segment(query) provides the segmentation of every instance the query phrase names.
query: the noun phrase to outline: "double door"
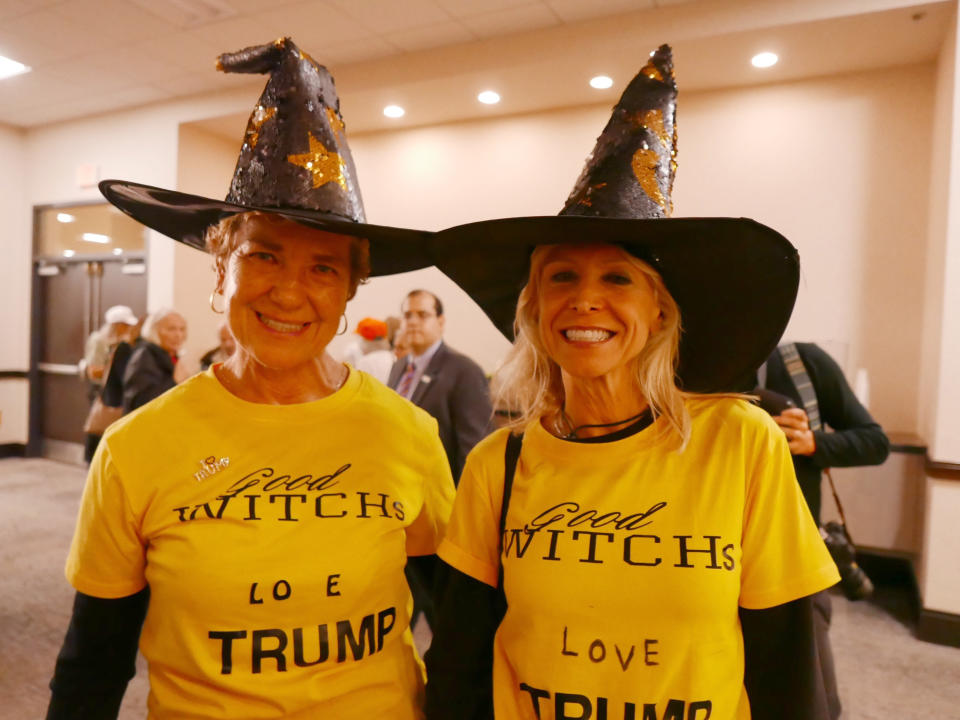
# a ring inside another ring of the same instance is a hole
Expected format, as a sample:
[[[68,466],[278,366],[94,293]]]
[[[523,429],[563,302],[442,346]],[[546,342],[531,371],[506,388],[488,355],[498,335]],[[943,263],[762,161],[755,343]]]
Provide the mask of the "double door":
[[[105,310],[114,305],[128,305],[139,318],[146,313],[146,277],[143,259],[128,257],[123,259],[98,259],[42,261],[35,262],[34,349],[35,366],[31,408],[31,447],[41,455],[70,462],[82,462],[85,434],[82,427],[90,406],[92,389],[81,368],[87,338],[103,324]]]

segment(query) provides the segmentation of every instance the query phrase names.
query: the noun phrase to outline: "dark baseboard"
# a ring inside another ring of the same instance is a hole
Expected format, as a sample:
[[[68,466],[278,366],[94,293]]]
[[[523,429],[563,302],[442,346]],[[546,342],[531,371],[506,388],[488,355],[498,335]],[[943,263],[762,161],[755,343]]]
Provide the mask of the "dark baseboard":
[[[960,615],[955,614],[923,609],[920,613],[916,633],[917,638],[924,641],[954,647],[960,647]]]
[[[0,458],[17,457],[26,457],[26,445],[19,443],[7,443],[5,444],[0,444]]]

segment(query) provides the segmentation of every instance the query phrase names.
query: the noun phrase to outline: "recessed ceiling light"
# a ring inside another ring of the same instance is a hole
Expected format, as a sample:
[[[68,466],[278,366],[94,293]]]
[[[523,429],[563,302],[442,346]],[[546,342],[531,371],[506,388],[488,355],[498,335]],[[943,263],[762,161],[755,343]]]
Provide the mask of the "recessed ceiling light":
[[[71,223],[75,221],[75,217],[73,215],[66,213],[57,213],[56,218],[58,222],[63,223]]]
[[[114,248],[112,251],[113,255],[121,255],[123,252],[122,248]]]
[[[607,89],[613,86],[613,81],[610,77],[603,75],[599,75],[592,78],[589,83],[594,89]]]
[[[404,108],[396,105],[388,105],[383,109],[383,113],[386,117],[393,118],[399,118],[404,116],[405,112]]]
[[[755,55],[751,60],[752,66],[759,68],[770,68],[778,62],[778,57],[775,53],[769,52],[762,52]]]
[[[3,56],[0,56],[0,79],[2,79],[28,72],[31,68],[23,64]]]
[[[102,234],[86,232],[82,233],[81,237],[84,241],[102,244],[106,244],[110,242],[110,237],[106,235]]]
[[[479,102],[490,105],[498,103],[501,99],[499,94],[496,91],[488,90],[478,94],[477,98]]]
[[[62,255],[65,257],[72,257],[75,255],[75,251],[71,249],[65,249],[67,250],[63,250]]]

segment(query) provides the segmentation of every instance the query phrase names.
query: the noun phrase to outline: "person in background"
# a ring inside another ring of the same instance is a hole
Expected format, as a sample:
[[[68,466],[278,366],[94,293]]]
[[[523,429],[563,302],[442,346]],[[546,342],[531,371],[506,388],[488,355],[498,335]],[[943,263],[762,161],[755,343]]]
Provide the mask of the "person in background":
[[[771,354],[760,371],[758,387],[772,391],[790,399],[795,407],[788,407],[772,417],[787,438],[797,479],[804,498],[816,523],[821,525],[821,491],[823,470],[833,467],[843,467],[877,465],[885,462],[890,450],[889,440],[883,430],[857,398],[836,361],[815,343],[794,343],[793,348],[807,375],[815,400],[817,416],[816,427],[812,427],[801,392],[791,375],[785,357],[790,357],[790,345],[782,345]],[[830,593],[823,591],[814,596],[814,620],[821,667],[830,708],[830,720],[839,718],[842,710],[829,635],[832,613]]]
[[[428,653],[427,720],[574,718],[682,718],[689,720],[823,720],[824,698],[817,673],[811,595],[835,583],[839,575],[797,488],[786,442],[771,417],[734,392],[759,366],[786,327],[799,284],[799,260],[794,247],[774,230],[744,218],[670,218],[676,147],[676,87],[670,48],[662,45],[627,87],[559,217],[509,218],[460,226],[439,234],[446,253],[436,265],[470,294],[503,332],[517,335],[495,385],[520,415],[477,445],[468,458],[442,545],[436,625]]]
[[[358,332],[363,338],[363,354],[356,362],[355,368],[371,375],[385,385],[395,359],[393,354],[392,341],[395,336],[400,320],[394,316],[390,316],[384,321],[366,317],[358,326]]]
[[[213,364],[224,361],[231,356],[237,346],[231,333],[227,321],[219,323],[218,329],[219,345],[206,352],[201,358],[200,363],[201,371],[205,371]]]
[[[187,336],[186,322],[182,315],[170,308],[162,308],[150,314],[144,323],[141,338],[132,351],[123,376],[123,408],[125,415],[159,396],[183,380],[186,375],[179,363],[181,350]]]
[[[223,314],[238,347],[229,357],[117,421],[107,431],[91,467],[67,564],[67,577],[78,593],[52,682],[47,720],[114,720],[133,667],[138,643],[149,669],[149,718],[308,718],[420,720],[425,675],[408,629],[410,593],[403,574],[406,557],[436,552],[455,492],[434,419],[385,387],[333,358],[327,348],[343,323],[347,302],[369,275],[408,271],[433,265],[429,233],[367,224],[332,77],[287,37],[220,57],[221,70],[271,74],[252,116],[226,202],[112,179],[100,184],[107,199],[148,226],[194,247],[204,243],[214,260],[210,308]]]
[[[129,307],[124,305],[117,305],[109,307],[104,314],[104,324],[90,335],[86,341],[83,362],[83,370],[91,403],[102,391],[108,370],[111,366],[114,350],[122,342],[132,342],[131,333],[135,327],[139,325],[139,320]],[[86,433],[84,456],[89,465],[100,439],[100,433]]]
[[[401,331],[410,348],[409,354],[393,363],[387,385],[428,412],[437,420],[442,441],[456,482],[469,452],[492,428],[492,410],[487,379],[483,371],[476,362],[446,345],[442,340],[445,324],[442,301],[428,290],[417,289],[408,293],[401,307]]]
[[[447,346],[442,339],[445,323],[442,301],[430,291],[418,289],[409,292],[401,306],[402,313],[400,331],[409,347],[409,354],[396,360],[390,372],[387,384],[401,395],[428,412],[437,420],[440,435],[454,479],[457,483],[468,453],[492,428],[493,415],[488,383],[482,369],[471,359]],[[413,623],[422,613],[431,628],[434,621],[434,605],[433,590],[436,565],[431,558],[408,563],[407,575],[414,598]]]
[[[395,332],[393,342],[393,353],[394,361],[401,360],[408,356],[411,352],[411,347],[406,334],[403,330],[401,324]]]
[[[128,363],[134,348],[140,339],[142,328],[148,316],[144,316],[133,326],[126,339],[118,344],[115,348],[101,394],[101,400],[106,406],[122,408],[123,404],[123,380]]]

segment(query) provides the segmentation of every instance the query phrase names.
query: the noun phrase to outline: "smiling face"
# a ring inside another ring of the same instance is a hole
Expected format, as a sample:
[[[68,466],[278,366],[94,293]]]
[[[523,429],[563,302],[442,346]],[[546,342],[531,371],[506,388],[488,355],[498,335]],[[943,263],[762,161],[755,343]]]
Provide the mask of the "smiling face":
[[[252,216],[239,225],[231,238],[233,249],[219,273],[218,286],[224,294],[228,326],[245,359],[272,369],[290,369],[302,366],[322,356],[328,344],[337,332],[351,288],[351,238],[308,228],[293,222]]]
[[[639,356],[651,334],[660,329],[661,315],[657,293],[638,260],[616,246],[600,244],[570,245],[562,244],[543,248],[533,265],[537,283],[538,327],[543,346],[549,356],[568,376],[582,381],[608,376],[629,381],[630,364]]]

